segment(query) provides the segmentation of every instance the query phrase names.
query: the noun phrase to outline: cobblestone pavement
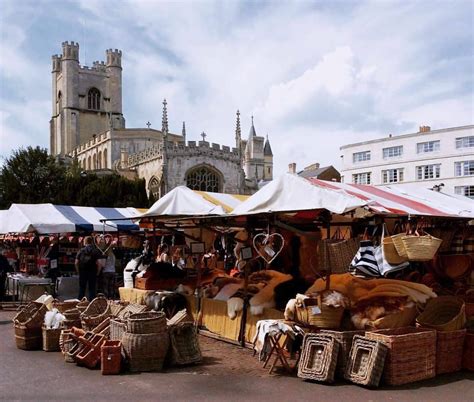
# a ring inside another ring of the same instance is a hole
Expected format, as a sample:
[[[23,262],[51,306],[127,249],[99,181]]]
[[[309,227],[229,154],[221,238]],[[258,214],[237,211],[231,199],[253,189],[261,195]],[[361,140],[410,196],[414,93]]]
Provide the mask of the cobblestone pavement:
[[[286,401],[290,400],[349,401],[470,401],[474,392],[474,374],[465,372],[441,376],[434,379],[396,388],[383,388],[371,390],[340,381],[334,385],[327,385],[305,382],[295,377],[278,373],[269,375],[249,350],[204,337],[199,337],[204,358],[203,365],[169,369],[162,373],[125,374],[116,376],[102,376],[99,370],[90,370],[65,362],[60,353],[49,353],[41,351],[23,351],[15,348],[12,320],[14,312],[0,311],[0,400],[152,400],[194,401],[198,400],[221,401]]]

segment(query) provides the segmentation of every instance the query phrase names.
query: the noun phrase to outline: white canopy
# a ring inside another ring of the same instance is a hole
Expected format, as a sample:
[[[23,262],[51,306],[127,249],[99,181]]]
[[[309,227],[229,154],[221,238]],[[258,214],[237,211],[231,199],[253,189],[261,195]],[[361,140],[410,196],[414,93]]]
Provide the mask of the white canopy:
[[[206,192],[194,191],[184,186],[180,186],[175,188],[168,193],[153,204],[147,212],[139,216],[138,218],[173,216],[189,216],[212,215],[225,215],[226,211],[239,204],[245,196]]]
[[[10,209],[0,215],[0,233],[22,233],[35,232],[41,234],[64,233],[69,233],[81,231],[101,231],[112,232],[120,230],[139,230],[138,226],[129,220],[107,221],[105,225],[100,221],[104,219],[121,219],[138,215],[138,211],[134,208],[117,208],[83,207],[47,204],[12,204]]]
[[[277,212],[288,212],[321,209],[325,209],[336,214],[341,214],[366,205],[366,201],[360,199],[342,191],[336,191],[312,185],[308,180],[292,174],[287,173],[274,180],[265,186],[256,193],[234,209],[232,215],[240,215],[264,213]]]

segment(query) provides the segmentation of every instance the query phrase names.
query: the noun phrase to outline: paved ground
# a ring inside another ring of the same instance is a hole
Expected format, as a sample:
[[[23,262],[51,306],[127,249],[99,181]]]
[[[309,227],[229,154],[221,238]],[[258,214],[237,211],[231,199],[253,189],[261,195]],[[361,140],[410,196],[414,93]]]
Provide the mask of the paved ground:
[[[472,401],[474,397],[474,374],[465,372],[441,376],[434,379],[402,387],[371,390],[342,382],[332,385],[326,385],[304,382],[295,377],[283,375],[269,375],[260,365],[249,350],[206,338],[200,340],[205,359],[203,365],[177,369],[171,369],[164,373],[125,374],[117,376],[102,376],[98,370],[89,370],[63,361],[61,354],[38,351],[23,351],[15,348],[12,321],[13,312],[0,311],[0,400],[118,400],[229,401],[265,401],[312,400],[336,402],[349,400],[354,401]]]

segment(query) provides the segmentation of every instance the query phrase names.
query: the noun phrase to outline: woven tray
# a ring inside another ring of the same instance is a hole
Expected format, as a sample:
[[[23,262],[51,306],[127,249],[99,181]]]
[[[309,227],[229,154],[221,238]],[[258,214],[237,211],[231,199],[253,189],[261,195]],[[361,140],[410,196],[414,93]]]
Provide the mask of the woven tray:
[[[421,328],[409,327],[379,330],[366,332],[366,338],[382,342],[387,346],[389,350],[385,367],[383,378],[386,383],[390,385],[399,385],[409,383],[434,377],[436,374],[436,331]]]
[[[325,330],[321,330],[321,334],[332,336],[336,341],[339,345],[339,349],[338,358],[336,369],[336,375],[342,378],[344,377],[346,367],[349,357],[352,345],[352,342],[355,335],[359,335],[363,336],[366,332],[362,330],[354,331],[341,331]]]
[[[312,334],[305,334],[300,360],[298,366],[298,377],[304,379],[333,383],[337,362],[337,358],[339,349],[339,345],[336,341],[334,337],[326,335]]]
[[[382,342],[371,340],[359,335],[355,335],[353,339],[345,374],[346,379],[357,384],[373,387],[377,387],[378,386],[384,370],[385,361],[388,349]]]

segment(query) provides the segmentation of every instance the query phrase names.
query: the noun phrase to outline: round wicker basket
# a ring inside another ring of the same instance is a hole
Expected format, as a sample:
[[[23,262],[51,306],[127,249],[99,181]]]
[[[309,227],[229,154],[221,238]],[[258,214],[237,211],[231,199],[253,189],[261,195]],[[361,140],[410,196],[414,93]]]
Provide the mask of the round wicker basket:
[[[122,338],[122,343],[124,351],[129,363],[129,367],[131,372],[144,371],[161,371],[168,352],[169,344],[169,335],[167,331],[162,331],[164,332],[149,334],[135,334],[126,332]]]
[[[144,312],[130,315],[127,320],[127,332],[135,334],[148,334],[157,333],[161,332],[166,331],[167,326],[166,317],[163,312]]]

